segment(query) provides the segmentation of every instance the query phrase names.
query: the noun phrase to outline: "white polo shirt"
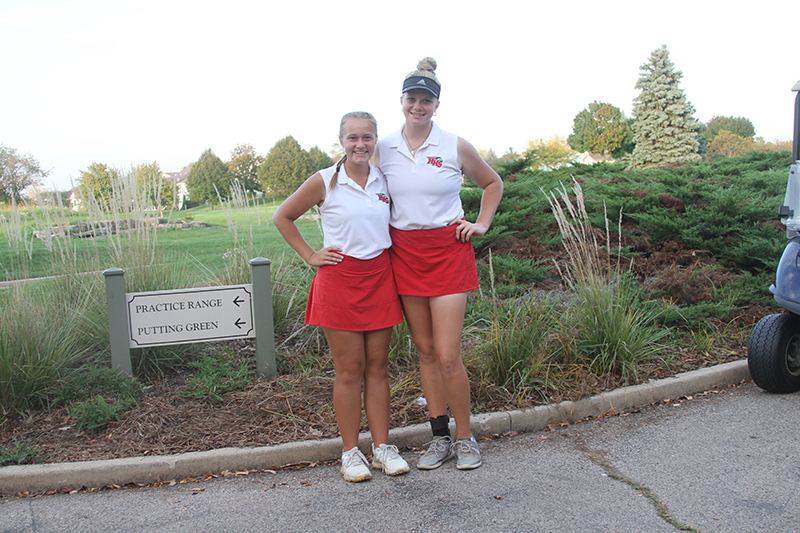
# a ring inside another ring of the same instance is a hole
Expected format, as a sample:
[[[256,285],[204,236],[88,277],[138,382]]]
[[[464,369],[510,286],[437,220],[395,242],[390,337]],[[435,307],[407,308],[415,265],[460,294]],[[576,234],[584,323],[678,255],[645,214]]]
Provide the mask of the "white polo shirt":
[[[427,139],[413,157],[403,139],[401,130],[379,141],[378,146],[381,170],[386,177],[392,204],[390,225],[402,230],[431,229],[443,227],[453,220],[464,216],[460,195],[463,174],[458,166],[458,136],[443,131],[433,122],[432,129]]]
[[[341,165],[337,180],[337,184],[332,191],[328,190],[336,165],[319,171],[325,184],[326,196],[323,204],[319,209],[323,230],[324,246],[339,246],[343,254],[362,260],[375,258],[392,245],[389,233],[390,202],[385,178],[379,169],[370,164],[370,173],[364,190],[347,175],[345,165]]]

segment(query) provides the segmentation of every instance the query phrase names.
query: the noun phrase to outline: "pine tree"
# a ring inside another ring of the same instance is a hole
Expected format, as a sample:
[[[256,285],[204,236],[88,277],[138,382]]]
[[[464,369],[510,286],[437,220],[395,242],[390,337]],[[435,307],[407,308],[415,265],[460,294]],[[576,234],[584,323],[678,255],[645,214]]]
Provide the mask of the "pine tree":
[[[663,45],[660,49],[654,50],[651,54],[649,62],[640,67],[640,77],[635,86],[642,91],[634,100],[633,114],[636,120],[634,124],[634,137],[635,147],[631,156],[630,169],[641,169],[652,167],[681,164],[699,160],[701,155],[698,155],[700,123],[693,117],[694,109],[678,85],[683,72],[674,70],[674,64],[670,61],[668,49]]]
[[[310,172],[312,173],[325,168],[329,167],[335,163],[328,154],[323,151],[317,146],[313,146],[308,150],[308,154],[311,161]]]

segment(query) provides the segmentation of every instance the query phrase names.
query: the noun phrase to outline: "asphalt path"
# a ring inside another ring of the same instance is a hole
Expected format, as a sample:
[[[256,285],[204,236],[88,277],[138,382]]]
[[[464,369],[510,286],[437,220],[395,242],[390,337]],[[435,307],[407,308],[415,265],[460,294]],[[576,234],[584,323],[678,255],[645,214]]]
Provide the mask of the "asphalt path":
[[[402,450],[413,469],[406,475],[392,478],[376,472],[371,481],[355,484],[344,482],[336,464],[184,482],[147,487],[0,500],[0,531],[7,533],[115,531],[122,532],[227,532],[264,531],[299,532],[371,531],[422,532],[506,531],[521,532],[800,532],[800,454],[798,394],[780,395],[765,393],[749,382],[650,406],[635,411],[481,441],[484,465],[474,471],[458,471],[452,461],[431,472],[414,469],[419,451]]]

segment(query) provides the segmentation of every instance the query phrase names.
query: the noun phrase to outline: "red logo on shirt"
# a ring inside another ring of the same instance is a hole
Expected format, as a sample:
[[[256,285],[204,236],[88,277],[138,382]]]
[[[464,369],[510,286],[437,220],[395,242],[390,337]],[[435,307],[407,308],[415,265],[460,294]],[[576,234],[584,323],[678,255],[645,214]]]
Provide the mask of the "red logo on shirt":
[[[429,164],[436,167],[441,168],[443,164],[443,159],[440,157],[435,156],[433,157],[428,157],[427,164]]]
[[[390,202],[389,199],[385,194],[381,193],[378,193],[376,194],[379,200],[387,204],[391,203]]]

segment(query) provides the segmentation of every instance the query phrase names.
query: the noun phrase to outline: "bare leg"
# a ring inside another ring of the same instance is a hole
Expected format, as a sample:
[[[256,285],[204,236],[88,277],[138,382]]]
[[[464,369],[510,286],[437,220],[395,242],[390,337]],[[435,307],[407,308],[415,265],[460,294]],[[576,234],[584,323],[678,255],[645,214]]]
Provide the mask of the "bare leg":
[[[391,334],[391,328],[367,332],[354,332],[323,328],[332,353],[336,375],[334,384],[333,401],[338,426],[343,442],[343,450],[349,450],[358,445],[358,435],[361,423],[362,403],[362,382],[364,387],[364,394],[367,416],[374,443],[378,445],[387,442],[389,422],[389,394],[387,364],[388,360],[388,347]]]
[[[405,316],[420,358],[420,380],[428,403],[429,415],[434,418],[446,414],[448,404],[456,422],[457,430],[457,438],[467,438],[472,435],[470,425],[470,385],[461,357],[460,344],[467,297],[467,292],[435,297],[419,297],[401,296]]]
[[[392,331],[391,327],[379,330],[364,333],[366,349],[366,367],[364,377],[364,401],[366,414],[373,442],[376,447],[381,444],[388,443],[388,437],[390,413],[390,398],[387,366],[388,362],[388,348]]]
[[[401,300],[405,317],[420,360],[420,380],[426,400],[430,417],[434,418],[447,414],[447,406],[444,388],[438,366],[438,361],[434,349],[432,322],[429,297],[401,296]]]
[[[342,438],[344,450],[349,450],[358,445],[358,435],[361,421],[362,403],[362,384],[365,367],[365,346],[363,333],[357,332],[352,332],[323,328],[328,343],[332,354],[336,373],[333,392],[333,403],[340,434]]]
[[[433,325],[434,350],[437,355],[439,370],[444,388],[446,399],[456,423],[457,433],[456,438],[468,438],[472,436],[470,424],[471,407],[470,396],[470,384],[461,355],[461,342],[467,297],[467,292],[429,298]]]

